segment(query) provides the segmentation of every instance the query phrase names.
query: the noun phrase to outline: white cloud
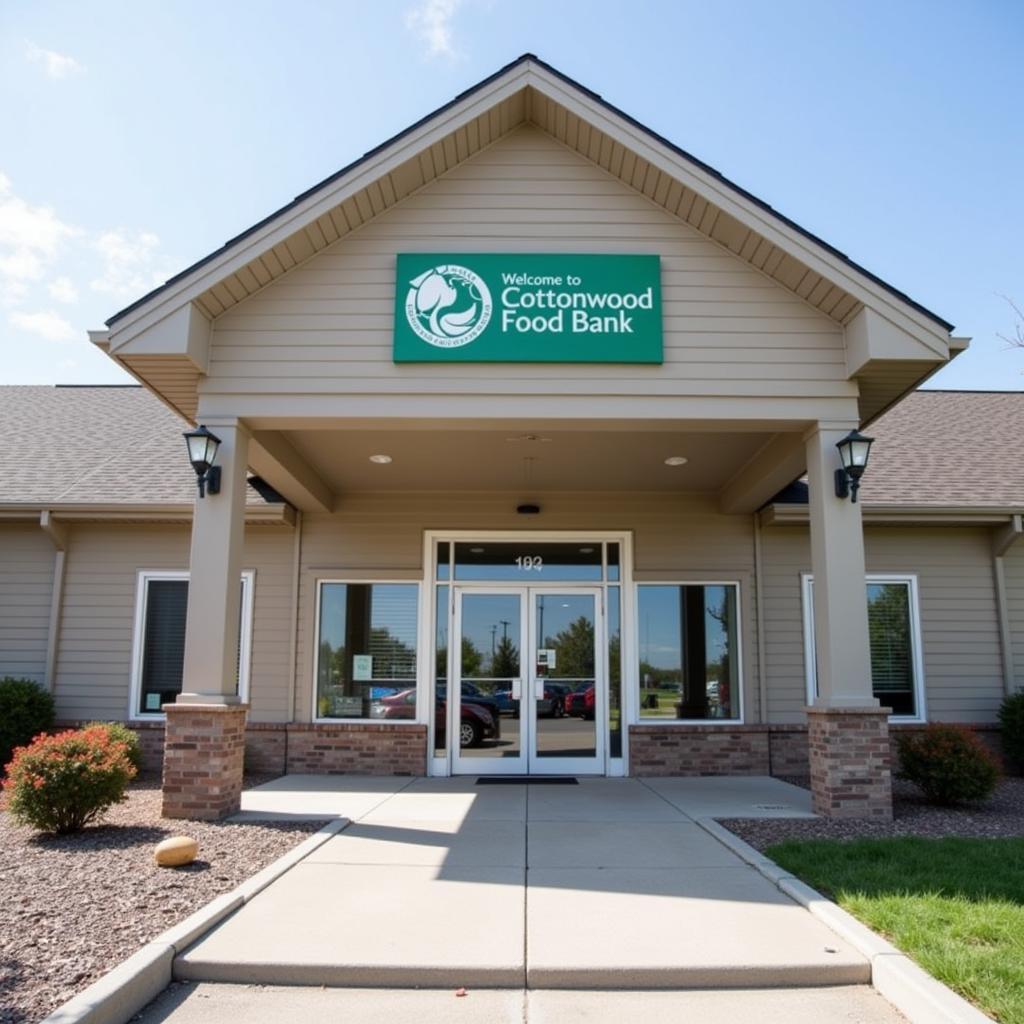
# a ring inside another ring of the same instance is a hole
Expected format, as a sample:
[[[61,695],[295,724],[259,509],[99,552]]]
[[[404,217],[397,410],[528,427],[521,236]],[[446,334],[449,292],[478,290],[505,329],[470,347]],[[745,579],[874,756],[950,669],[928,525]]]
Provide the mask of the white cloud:
[[[46,340],[55,342],[72,341],[79,338],[79,332],[66,320],[54,311],[43,311],[35,313],[14,312],[9,315],[9,322],[16,328],[36,335]]]
[[[429,56],[453,59],[459,55],[454,43],[452,25],[455,16],[463,0],[420,0],[419,4],[407,12],[405,22],[407,29],[416,32],[427,45]]]
[[[47,287],[48,292],[51,298],[58,302],[65,304],[72,304],[78,301],[79,294],[78,289],[70,279],[65,276],[61,276],[50,282]]]
[[[35,206],[13,194],[11,180],[0,172],[0,304],[11,305],[21,301],[26,295],[29,283],[41,279],[49,267],[59,259],[70,240],[81,234],[79,229],[62,221],[50,207]]]
[[[137,298],[165,280],[169,274],[167,267],[158,258],[159,237],[152,233],[143,231],[133,234],[123,229],[116,229],[102,233],[91,245],[104,259],[103,273],[89,282],[93,290],[122,298]]]
[[[44,69],[47,76],[54,79],[62,79],[85,70],[84,66],[72,57],[50,50],[44,49],[30,43],[26,48],[26,58],[33,63],[40,64]]]

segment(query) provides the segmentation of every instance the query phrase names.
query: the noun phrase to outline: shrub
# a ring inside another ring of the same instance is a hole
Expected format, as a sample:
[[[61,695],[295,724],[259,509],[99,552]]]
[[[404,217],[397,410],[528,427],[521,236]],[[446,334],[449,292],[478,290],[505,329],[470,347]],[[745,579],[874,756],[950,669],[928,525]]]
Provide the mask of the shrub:
[[[0,774],[10,760],[15,748],[29,743],[34,736],[51,728],[54,717],[54,704],[52,696],[31,680],[6,677],[0,680]]]
[[[138,734],[122,722],[104,722],[94,721],[87,724],[84,728],[88,729],[99,728],[106,730],[111,739],[124,743],[127,748],[127,756],[137,774],[142,768],[142,754]]]
[[[128,757],[127,744],[113,738],[104,726],[35,737],[31,744],[16,750],[3,786],[9,795],[8,809],[15,820],[40,830],[61,834],[78,831],[124,797],[124,790],[136,772]]]
[[[960,726],[932,725],[921,731],[901,734],[897,739],[900,765],[899,776],[917,785],[931,802],[946,805],[986,799],[993,793],[999,779],[999,768],[995,759],[973,732]]]
[[[1024,773],[1024,690],[1005,698],[999,710],[999,718],[1003,748],[1006,759],[1020,772]]]

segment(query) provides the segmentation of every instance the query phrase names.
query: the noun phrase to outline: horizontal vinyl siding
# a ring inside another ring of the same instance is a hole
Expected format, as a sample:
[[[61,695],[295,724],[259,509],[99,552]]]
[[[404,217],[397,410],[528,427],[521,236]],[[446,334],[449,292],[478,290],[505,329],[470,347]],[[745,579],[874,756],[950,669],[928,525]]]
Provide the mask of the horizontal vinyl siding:
[[[767,394],[814,396],[854,394],[846,379],[843,337],[840,326],[704,236],[540,131],[525,128],[509,136],[223,314],[215,321],[209,375],[201,388],[208,393],[478,393],[484,381],[489,393],[514,393],[529,385],[546,393],[669,394],[729,393],[730,388],[759,383]],[[560,365],[534,366],[459,364],[394,366],[391,359],[396,253],[402,251],[654,253],[661,255],[665,362],[663,366]]]
[[[1015,688],[1024,690],[1024,542],[1018,542],[1004,557],[1004,569],[1007,611],[1010,629],[1013,658]]]
[[[918,577],[927,716],[930,721],[992,722],[1002,698],[1002,668],[989,531],[969,528],[868,528],[865,532],[867,571],[873,573],[912,574]],[[770,720],[780,722],[800,721],[806,700],[800,574],[811,570],[808,529],[800,527],[771,527],[764,531],[764,583],[766,639],[765,662]]]
[[[357,494],[342,499],[335,515],[306,514],[303,521],[302,576],[300,595],[297,719],[308,720],[311,716],[314,679],[314,640],[317,580],[327,578],[422,579],[423,570],[423,535],[425,530],[491,531],[495,530],[634,531],[634,575],[638,581],[679,580],[738,580],[742,603],[745,718],[749,723],[758,720],[753,592],[753,542],[751,518],[744,516],[726,516],[717,512],[712,498],[655,494],[544,494],[542,515],[528,522],[514,511],[518,495],[468,493],[445,495]]]
[[[27,678],[44,685],[55,557],[55,550],[52,542],[38,525],[5,524],[0,529],[0,677]]]
[[[75,525],[66,561],[64,602],[56,677],[58,716],[70,719],[104,718],[122,720],[128,716],[137,575],[140,570],[188,570],[190,530],[182,526],[113,526],[98,525]],[[282,721],[288,718],[287,692],[292,560],[292,531],[256,529],[247,530],[243,568],[255,570],[254,617],[250,696],[252,721]]]

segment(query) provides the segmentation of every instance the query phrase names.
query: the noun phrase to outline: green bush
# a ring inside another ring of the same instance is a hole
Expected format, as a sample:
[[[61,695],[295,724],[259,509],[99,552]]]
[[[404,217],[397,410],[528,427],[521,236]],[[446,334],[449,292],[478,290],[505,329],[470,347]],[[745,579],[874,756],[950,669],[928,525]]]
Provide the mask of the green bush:
[[[138,734],[122,722],[105,722],[95,721],[86,724],[85,729],[99,728],[106,729],[111,739],[124,743],[127,748],[127,757],[137,773],[142,770],[142,754]]]
[[[998,716],[1002,731],[1001,735],[1004,754],[1007,760],[1019,773],[1024,773],[1024,691],[1020,691],[1005,698],[999,710]]]
[[[37,735],[51,728],[54,720],[54,704],[52,696],[31,680],[6,677],[0,680],[0,775],[11,759],[14,749],[28,743]]]
[[[9,798],[8,811],[16,821],[43,831],[61,834],[78,831],[124,797],[125,788],[135,774],[125,743],[114,739],[104,726],[39,736],[28,746],[16,748],[4,786]]]
[[[922,731],[904,733],[898,736],[899,768],[898,776],[917,785],[931,802],[942,805],[951,805],[967,801],[981,801],[991,796],[999,780],[999,767],[994,757],[972,731],[961,726],[931,725]]]

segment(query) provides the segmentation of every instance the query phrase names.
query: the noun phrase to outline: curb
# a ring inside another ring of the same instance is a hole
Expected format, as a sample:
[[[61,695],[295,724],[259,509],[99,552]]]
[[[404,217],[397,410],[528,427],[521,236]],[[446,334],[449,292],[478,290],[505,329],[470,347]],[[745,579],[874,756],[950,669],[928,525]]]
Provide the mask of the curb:
[[[348,818],[339,818],[330,822],[304,841],[231,891],[216,898],[151,941],[84,990],[43,1019],[39,1024],[125,1024],[171,983],[174,958],[180,953],[319,847],[350,824]]]
[[[762,875],[782,892],[798,903],[861,953],[869,961],[872,987],[914,1024],[992,1024],[992,1019],[922,969],[905,954],[867,927],[846,911],[788,872],[713,819],[697,818],[695,822]]]

